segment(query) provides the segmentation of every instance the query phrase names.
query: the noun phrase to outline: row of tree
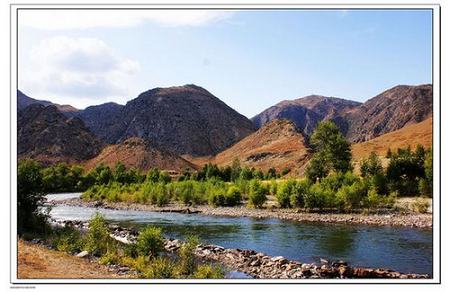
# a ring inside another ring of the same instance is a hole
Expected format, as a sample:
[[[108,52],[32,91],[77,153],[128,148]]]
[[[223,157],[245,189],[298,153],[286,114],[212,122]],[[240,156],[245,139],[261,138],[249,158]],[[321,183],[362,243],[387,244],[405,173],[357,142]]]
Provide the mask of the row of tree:
[[[410,147],[404,148],[400,148],[395,151],[388,150],[387,157],[389,160],[387,167],[383,169],[381,159],[373,151],[368,158],[360,160],[360,172],[362,177],[370,181],[377,193],[381,195],[387,195],[392,192],[396,192],[401,196],[432,195],[433,176],[432,149],[426,150],[423,146],[418,144],[414,152]],[[319,181],[333,173],[344,173],[353,171],[351,149],[351,145],[345,138],[334,123],[330,121],[326,121],[318,124],[310,140],[314,153],[306,170],[306,177],[313,182]]]

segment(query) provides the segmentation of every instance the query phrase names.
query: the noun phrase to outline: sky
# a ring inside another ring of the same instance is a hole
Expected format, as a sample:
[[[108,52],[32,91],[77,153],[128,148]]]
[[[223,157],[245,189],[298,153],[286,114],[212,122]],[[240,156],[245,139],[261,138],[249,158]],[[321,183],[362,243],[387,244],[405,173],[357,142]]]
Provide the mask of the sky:
[[[201,10],[142,10],[19,10],[18,59],[18,88],[31,97],[74,106],[80,108],[112,101],[123,104],[152,88],[195,84],[206,89],[242,114],[250,118],[267,108],[283,100],[298,98],[312,94],[339,97],[363,102],[387,89],[400,84],[412,85],[432,83],[432,10],[247,10],[243,11]]]

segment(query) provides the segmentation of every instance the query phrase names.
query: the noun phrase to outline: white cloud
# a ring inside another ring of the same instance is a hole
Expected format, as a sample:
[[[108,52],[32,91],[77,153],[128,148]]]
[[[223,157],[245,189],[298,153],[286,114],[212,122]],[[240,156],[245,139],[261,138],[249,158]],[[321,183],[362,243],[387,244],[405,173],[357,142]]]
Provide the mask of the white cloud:
[[[220,21],[231,16],[233,12],[225,11],[199,10],[23,10],[19,12],[19,25],[29,27],[46,30],[86,29],[100,27],[128,27],[138,25],[148,21],[164,26],[172,27],[177,26],[200,26]]]
[[[31,49],[27,57],[28,63],[24,60],[20,69],[19,88],[29,93],[34,97],[40,97],[76,100],[80,99],[91,100],[98,99],[102,100],[128,95],[128,87],[133,75],[140,69],[138,62],[119,56],[114,50],[101,40],[93,38],[72,38],[61,36],[45,39]]]

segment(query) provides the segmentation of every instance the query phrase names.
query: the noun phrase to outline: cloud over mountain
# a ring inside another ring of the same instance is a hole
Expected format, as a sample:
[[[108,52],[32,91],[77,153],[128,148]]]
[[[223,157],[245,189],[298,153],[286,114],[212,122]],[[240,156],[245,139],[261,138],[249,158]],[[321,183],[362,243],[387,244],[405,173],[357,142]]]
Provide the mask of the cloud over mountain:
[[[139,62],[121,56],[104,42],[95,38],[73,38],[62,36],[45,39],[37,45],[33,47],[29,54],[30,63],[24,65],[20,82],[22,88],[40,96],[58,96],[71,99],[88,98],[109,98],[128,94],[126,81],[131,79],[134,74],[140,70]]]

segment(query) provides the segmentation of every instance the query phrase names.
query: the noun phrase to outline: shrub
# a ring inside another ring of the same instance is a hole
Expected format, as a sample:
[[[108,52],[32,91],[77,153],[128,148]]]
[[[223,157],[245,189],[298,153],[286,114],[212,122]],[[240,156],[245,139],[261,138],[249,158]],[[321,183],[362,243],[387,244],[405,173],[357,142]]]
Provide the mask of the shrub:
[[[289,181],[283,183],[278,187],[276,195],[276,198],[280,207],[283,208],[288,208],[292,207],[291,204],[291,197],[294,193],[294,190],[296,186],[296,182],[293,180],[287,180]]]
[[[370,210],[379,207],[381,200],[380,196],[377,194],[376,190],[372,189],[370,190],[369,191],[367,196],[364,200],[364,204],[365,206],[368,210],[370,213]]]
[[[66,226],[61,229],[55,231],[55,237],[52,241],[52,245],[58,250],[70,253],[77,253],[82,251],[84,244],[82,237],[79,231],[74,228],[69,226]]]
[[[200,243],[198,237],[192,236],[187,237],[187,242],[183,244],[180,248],[178,253],[180,260],[179,273],[182,275],[189,275],[193,273],[195,269],[196,265],[195,264],[195,258],[194,251],[199,244]]]
[[[115,265],[120,263],[121,262],[121,258],[118,254],[117,251],[112,251],[108,250],[108,252],[99,259],[99,263],[103,265]]]
[[[223,271],[220,267],[211,265],[212,264],[204,264],[198,266],[197,270],[193,273],[192,278],[199,279],[220,279],[225,277],[225,275]]]
[[[266,190],[261,184],[258,180],[251,180],[249,186],[249,204],[254,207],[257,208],[261,208],[267,200],[267,196],[266,195],[267,191]]]
[[[164,239],[162,235],[162,232],[161,228],[151,227],[145,227],[140,233],[137,238],[136,244],[136,248],[139,255],[153,257],[157,257],[160,252],[164,250]]]
[[[336,207],[340,210],[347,210],[357,209],[361,207],[362,199],[366,196],[367,192],[367,188],[365,184],[359,181],[355,181],[351,186],[345,185],[339,189],[336,195]]]
[[[145,278],[156,279],[167,279],[176,278],[176,264],[171,260],[167,258],[159,257],[151,260],[142,270],[141,277]]]
[[[423,213],[427,213],[430,206],[430,204],[428,200],[424,198],[417,198],[412,204],[412,209],[414,212]]]
[[[325,207],[325,195],[323,190],[319,183],[314,183],[309,189],[309,190],[304,198],[305,206],[305,208],[312,209],[317,209],[315,208],[321,209]]]
[[[108,249],[108,245],[110,244],[112,239],[109,235],[109,231],[106,222],[104,218],[100,213],[96,213],[93,218],[89,222],[89,229],[86,235],[86,241],[85,246],[86,250],[90,252],[91,255],[100,256],[106,253]]]
[[[38,163],[32,160],[19,161],[17,172],[17,216],[18,223],[17,230],[19,234],[21,234],[26,231],[32,231],[45,232],[46,220],[46,216],[39,212],[39,207],[42,207],[45,202],[45,194],[43,190],[41,168]]]
[[[226,205],[229,206],[235,206],[240,204],[242,200],[242,196],[240,190],[236,186],[232,186],[228,188],[226,195]]]
[[[293,191],[291,194],[290,199],[290,203],[292,207],[302,208],[305,207],[305,198],[308,194],[309,189],[311,184],[309,180],[303,180],[301,181],[296,183]]]

